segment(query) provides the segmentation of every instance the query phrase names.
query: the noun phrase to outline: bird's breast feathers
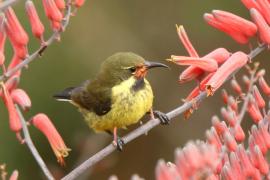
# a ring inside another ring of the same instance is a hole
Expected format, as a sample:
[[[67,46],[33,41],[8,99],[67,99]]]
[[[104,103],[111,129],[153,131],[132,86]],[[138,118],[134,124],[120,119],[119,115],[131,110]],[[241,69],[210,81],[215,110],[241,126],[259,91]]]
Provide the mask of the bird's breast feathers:
[[[133,77],[132,77],[124,81],[118,85],[114,86],[112,89],[112,101],[111,110],[107,114],[100,116],[93,112],[85,111],[87,110],[81,110],[89,126],[96,131],[112,130],[114,127],[123,128],[127,126],[138,122],[145,114],[147,112],[152,108],[153,98],[153,93],[150,85],[148,81],[144,78],[144,83],[142,88],[138,89],[134,89],[134,85],[139,81]]]

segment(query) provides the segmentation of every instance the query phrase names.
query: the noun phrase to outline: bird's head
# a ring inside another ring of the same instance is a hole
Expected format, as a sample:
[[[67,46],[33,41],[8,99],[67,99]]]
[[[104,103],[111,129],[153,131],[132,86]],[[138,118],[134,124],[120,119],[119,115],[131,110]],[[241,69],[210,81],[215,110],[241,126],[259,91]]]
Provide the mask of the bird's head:
[[[103,63],[101,67],[101,70],[100,75],[101,75],[107,78],[112,78],[116,80],[121,81],[125,80],[133,76],[134,77],[138,79],[143,78],[145,77],[149,69],[156,67],[163,67],[168,68],[168,66],[164,64],[156,62],[147,61],[139,55],[129,52],[121,52],[113,55],[107,58]]]

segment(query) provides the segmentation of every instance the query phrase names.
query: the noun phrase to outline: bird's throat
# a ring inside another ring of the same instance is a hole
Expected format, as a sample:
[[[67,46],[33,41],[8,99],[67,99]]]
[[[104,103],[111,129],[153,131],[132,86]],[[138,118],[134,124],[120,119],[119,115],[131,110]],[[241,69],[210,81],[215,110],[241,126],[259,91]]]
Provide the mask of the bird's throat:
[[[145,86],[145,82],[143,77],[141,78],[136,79],[136,80],[131,88],[132,88],[133,92],[134,90],[135,92],[140,90],[144,88]]]

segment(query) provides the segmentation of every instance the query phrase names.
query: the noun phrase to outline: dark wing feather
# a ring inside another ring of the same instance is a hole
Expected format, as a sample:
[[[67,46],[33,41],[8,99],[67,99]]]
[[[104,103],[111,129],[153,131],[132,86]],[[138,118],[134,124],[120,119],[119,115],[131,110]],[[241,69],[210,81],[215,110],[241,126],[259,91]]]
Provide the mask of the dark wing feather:
[[[73,89],[71,92],[71,100],[73,101],[81,107],[95,113],[100,116],[104,115],[110,111],[111,109],[111,88],[109,88],[105,87],[101,88],[95,84],[97,83],[90,84],[90,82],[85,82],[81,87]]]

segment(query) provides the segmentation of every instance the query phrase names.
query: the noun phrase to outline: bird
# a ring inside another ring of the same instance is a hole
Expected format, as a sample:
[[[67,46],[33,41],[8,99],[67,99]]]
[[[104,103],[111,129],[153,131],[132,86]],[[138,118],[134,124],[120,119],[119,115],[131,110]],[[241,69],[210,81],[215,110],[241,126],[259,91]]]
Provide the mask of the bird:
[[[55,94],[53,97],[60,101],[67,101],[76,106],[83,116],[88,126],[96,132],[107,132],[113,136],[113,141],[118,150],[122,151],[124,142],[118,135],[118,129],[126,129],[129,125],[137,123],[146,114],[150,114],[152,118],[156,117],[160,119],[161,124],[169,124],[169,119],[166,114],[159,111],[153,111],[152,107],[153,105],[153,92],[150,84],[146,78],[149,69],[158,67],[169,68],[167,65],[157,62],[146,61],[143,57],[131,52],[119,52],[110,56],[103,62],[97,75],[91,80],[87,80],[78,86],[67,88],[60,92]]]

